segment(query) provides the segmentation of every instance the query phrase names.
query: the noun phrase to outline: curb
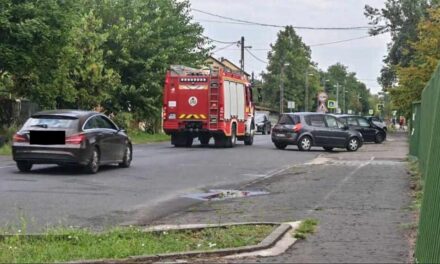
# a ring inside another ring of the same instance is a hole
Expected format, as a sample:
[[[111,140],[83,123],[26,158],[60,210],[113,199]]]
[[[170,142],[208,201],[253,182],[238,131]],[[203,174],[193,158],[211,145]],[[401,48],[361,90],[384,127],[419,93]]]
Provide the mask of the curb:
[[[67,263],[78,264],[83,264],[87,263],[91,264],[112,263],[127,263],[148,262],[157,261],[162,259],[179,258],[210,257],[219,257],[262,250],[270,248],[274,246],[292,227],[290,224],[284,223],[246,222],[248,223],[230,223],[215,225],[216,224],[196,225],[187,225],[179,226],[176,228],[172,228],[172,226],[160,226],[154,230],[155,227],[147,228],[146,231],[153,231],[188,230],[197,230],[209,227],[211,228],[216,227],[224,227],[246,225],[278,225],[278,227],[273,231],[262,241],[256,245],[222,249],[217,250],[197,251],[193,251],[177,253],[169,253],[153,255],[138,256],[134,256],[122,259],[110,259],[88,260],[73,261]]]

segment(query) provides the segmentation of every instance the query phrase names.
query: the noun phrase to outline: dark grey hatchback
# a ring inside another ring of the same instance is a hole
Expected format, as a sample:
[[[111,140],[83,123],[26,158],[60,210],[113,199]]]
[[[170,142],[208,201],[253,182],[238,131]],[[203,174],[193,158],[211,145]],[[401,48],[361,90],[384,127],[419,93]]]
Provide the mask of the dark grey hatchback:
[[[132,160],[132,145],[130,140],[124,131],[116,126],[109,118],[102,114],[96,112],[73,110],[54,110],[36,113],[29,118],[20,130],[14,135],[12,148],[13,158],[16,161],[18,169],[23,172],[29,172],[32,168],[33,164],[43,164],[76,165],[84,167],[88,173],[97,173],[100,165],[117,163],[121,167],[129,167]]]
[[[334,116],[320,113],[308,113],[301,112],[297,113],[286,113],[281,115],[278,122],[272,131],[272,141],[278,149],[284,149],[289,145],[297,145],[300,151],[310,150],[312,146],[319,146],[324,148],[325,150],[330,151],[334,148],[345,148],[349,151],[356,151],[363,143],[363,136],[357,131],[351,130]]]

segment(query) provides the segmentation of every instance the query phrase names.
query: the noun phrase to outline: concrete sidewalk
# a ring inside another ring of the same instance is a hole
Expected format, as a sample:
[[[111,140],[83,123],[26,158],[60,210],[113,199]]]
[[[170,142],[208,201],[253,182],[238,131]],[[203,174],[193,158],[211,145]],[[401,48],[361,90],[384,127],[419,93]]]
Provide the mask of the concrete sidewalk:
[[[352,263],[366,262],[373,263],[392,263],[413,262],[410,254],[411,248],[404,225],[411,222],[411,214],[407,209],[410,204],[409,178],[404,160],[407,152],[406,136],[402,134],[393,134],[383,145],[367,144],[357,153],[341,152],[322,153],[315,163],[303,164],[268,179],[256,182],[246,187],[247,190],[263,190],[271,193],[267,195],[218,201],[203,202],[182,212],[170,215],[152,224],[216,223],[254,221],[293,221],[308,218],[318,219],[320,223],[316,234],[312,235],[307,239],[296,244],[285,253],[276,257],[253,259],[237,259],[236,262],[333,263],[337,262]]]

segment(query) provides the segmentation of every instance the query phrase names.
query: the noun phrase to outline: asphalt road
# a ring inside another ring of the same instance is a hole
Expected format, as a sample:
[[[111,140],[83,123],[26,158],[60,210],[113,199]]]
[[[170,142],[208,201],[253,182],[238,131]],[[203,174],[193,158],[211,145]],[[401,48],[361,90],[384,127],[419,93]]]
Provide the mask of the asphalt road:
[[[94,175],[83,174],[80,170],[55,166],[37,166],[29,173],[19,173],[12,161],[7,159],[0,159],[0,227],[9,226],[19,228],[23,222],[30,232],[40,231],[47,226],[84,226],[98,229],[120,224],[144,224],[190,205],[194,202],[181,196],[205,189],[225,187],[237,187],[260,178],[270,176],[283,169],[315,158],[322,151],[300,152],[294,146],[286,151],[276,150],[270,140],[270,136],[257,135],[252,147],[245,146],[241,141],[234,149],[202,148],[196,144],[193,148],[174,148],[168,143],[135,146],[132,167],[125,169],[110,166],[102,168],[98,174]]]

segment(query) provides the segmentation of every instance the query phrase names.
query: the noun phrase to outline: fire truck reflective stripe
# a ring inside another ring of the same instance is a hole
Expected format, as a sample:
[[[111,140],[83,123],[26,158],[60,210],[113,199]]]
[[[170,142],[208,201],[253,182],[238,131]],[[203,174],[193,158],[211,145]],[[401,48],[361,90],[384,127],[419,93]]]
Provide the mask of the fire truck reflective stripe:
[[[201,119],[206,119],[206,116],[202,114],[200,115]]]
[[[195,114],[192,116],[196,119],[199,119],[199,116]]]
[[[187,115],[186,119],[191,119],[193,115],[192,114],[188,114],[190,115]]]
[[[206,85],[179,85],[179,89],[182,90],[204,90],[208,89],[208,86]]]
[[[179,116],[179,119],[184,119],[186,115],[187,114],[183,114]]]

